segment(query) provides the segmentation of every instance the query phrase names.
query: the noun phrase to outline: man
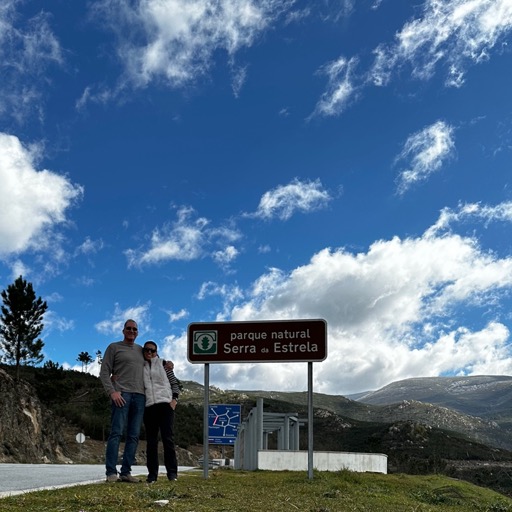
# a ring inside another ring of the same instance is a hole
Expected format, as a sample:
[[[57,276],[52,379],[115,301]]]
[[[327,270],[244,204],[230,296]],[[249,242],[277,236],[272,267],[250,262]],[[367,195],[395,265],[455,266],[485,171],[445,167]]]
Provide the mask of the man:
[[[138,334],[137,322],[130,319],[125,322],[123,331],[124,339],[110,344],[105,351],[100,372],[100,379],[111,400],[111,429],[106,448],[106,482],[115,482],[119,480],[131,483],[141,482],[131,475],[131,467],[134,463],[145,406],[144,377],[144,361],[142,347],[134,342]],[[117,471],[117,463],[120,440],[126,428],[126,440],[119,477]]]

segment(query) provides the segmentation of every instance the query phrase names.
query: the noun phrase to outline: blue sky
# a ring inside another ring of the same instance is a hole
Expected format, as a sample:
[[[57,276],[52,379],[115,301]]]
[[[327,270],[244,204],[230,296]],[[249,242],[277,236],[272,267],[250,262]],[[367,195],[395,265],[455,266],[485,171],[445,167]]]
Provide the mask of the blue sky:
[[[203,367],[187,362],[186,327],[191,322],[324,318],[328,325],[328,359],[314,365],[314,390],[332,394],[347,394],[376,388],[402,378],[444,375],[511,374],[512,202],[510,167],[512,152],[511,80],[512,0],[456,0],[411,2],[399,0],[346,0],[309,2],[288,0],[92,0],[88,2],[4,0],[0,9],[0,286],[3,290],[21,274],[49,304],[44,333],[45,358],[78,370],[77,353],[103,351],[109,342],[120,339],[123,320],[133,317],[140,324],[139,342],[154,338],[164,356],[174,359],[178,378],[203,382]],[[306,364],[213,364],[210,383],[224,389],[304,390],[307,386]]]

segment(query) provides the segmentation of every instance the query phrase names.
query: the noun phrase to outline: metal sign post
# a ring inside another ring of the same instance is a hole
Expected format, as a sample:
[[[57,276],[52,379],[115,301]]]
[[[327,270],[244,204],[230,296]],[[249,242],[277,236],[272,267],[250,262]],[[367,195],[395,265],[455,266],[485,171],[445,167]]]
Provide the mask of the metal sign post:
[[[308,478],[313,480],[313,363],[308,361]]]
[[[204,366],[204,397],[203,426],[203,475],[204,479],[208,479],[209,456],[208,427],[208,420],[209,398],[209,365],[207,362]]]
[[[86,439],[85,435],[82,433],[78,433],[75,438],[77,443],[79,443],[79,447],[80,461],[82,460],[82,446]]]

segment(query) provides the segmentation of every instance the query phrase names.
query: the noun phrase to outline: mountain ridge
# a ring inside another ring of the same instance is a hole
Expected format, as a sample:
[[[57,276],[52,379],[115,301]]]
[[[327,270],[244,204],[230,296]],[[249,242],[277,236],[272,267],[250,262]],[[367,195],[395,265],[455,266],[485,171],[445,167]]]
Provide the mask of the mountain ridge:
[[[512,377],[503,375],[478,375],[480,376],[450,377],[423,377],[406,379],[393,382],[375,391],[370,391],[359,397],[356,401],[371,405],[388,405],[406,400],[413,400],[443,406],[469,415],[492,419],[509,416],[512,403]]]

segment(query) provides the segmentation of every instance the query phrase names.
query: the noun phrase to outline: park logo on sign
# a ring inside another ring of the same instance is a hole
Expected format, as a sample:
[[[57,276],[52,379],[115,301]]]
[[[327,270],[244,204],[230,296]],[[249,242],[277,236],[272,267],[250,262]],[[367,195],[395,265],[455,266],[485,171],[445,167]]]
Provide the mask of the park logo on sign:
[[[218,333],[215,329],[210,331],[194,331],[193,336],[193,354],[199,355],[204,354],[217,354],[218,340]]]

